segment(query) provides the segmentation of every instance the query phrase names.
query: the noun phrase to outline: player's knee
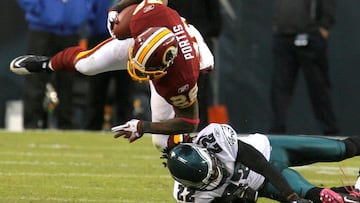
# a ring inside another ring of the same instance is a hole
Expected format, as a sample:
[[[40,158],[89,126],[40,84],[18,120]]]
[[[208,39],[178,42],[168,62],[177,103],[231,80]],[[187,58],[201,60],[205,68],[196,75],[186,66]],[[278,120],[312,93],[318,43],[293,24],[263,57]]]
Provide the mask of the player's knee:
[[[165,135],[153,134],[152,137],[152,141],[155,148],[162,152],[164,152],[164,150],[167,150],[172,148],[176,145],[180,143],[188,143],[192,142],[192,138],[190,134],[186,133],[182,134],[172,135]]]
[[[167,135],[153,134],[152,137],[152,142],[156,149],[162,152],[167,148],[168,137],[170,136]]]
[[[80,60],[76,62],[75,67],[76,70],[82,74],[89,76],[95,75],[96,73],[96,72],[92,70],[86,61],[87,60],[89,59],[80,59]]]

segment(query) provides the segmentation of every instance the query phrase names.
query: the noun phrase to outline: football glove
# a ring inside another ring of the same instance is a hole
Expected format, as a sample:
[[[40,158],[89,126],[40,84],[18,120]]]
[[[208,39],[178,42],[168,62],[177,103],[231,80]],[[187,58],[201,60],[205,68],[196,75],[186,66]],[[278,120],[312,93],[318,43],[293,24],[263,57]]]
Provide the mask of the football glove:
[[[123,136],[128,139],[130,143],[131,143],[140,138],[143,136],[143,132],[141,130],[141,125],[142,121],[135,119],[133,119],[122,125],[116,126],[111,128],[111,131],[116,133],[114,136],[114,138],[119,138],[117,137]]]
[[[107,24],[107,28],[109,33],[111,36],[111,37],[116,38],[116,37],[113,31],[114,25],[114,23],[118,20],[117,17],[119,13],[117,12],[119,11],[117,11],[112,10],[108,12]]]
[[[239,202],[254,203],[257,201],[258,197],[258,192],[255,190],[254,190],[247,185],[242,186],[238,186],[234,184],[229,184],[224,191],[222,196],[220,200],[220,202],[230,202],[228,203],[235,202]]]

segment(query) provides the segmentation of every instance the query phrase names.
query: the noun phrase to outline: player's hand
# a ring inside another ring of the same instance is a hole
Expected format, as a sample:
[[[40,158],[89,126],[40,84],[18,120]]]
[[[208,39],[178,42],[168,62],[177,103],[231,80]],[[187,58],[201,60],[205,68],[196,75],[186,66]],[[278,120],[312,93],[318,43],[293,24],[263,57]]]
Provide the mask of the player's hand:
[[[111,37],[116,38],[116,37],[113,31],[114,26],[114,22],[115,24],[118,19],[117,18],[117,17],[119,13],[116,11],[114,11],[112,10],[108,12],[107,24],[107,28],[109,33],[111,36]]]
[[[117,137],[123,136],[128,139],[130,143],[131,143],[138,139],[142,137],[143,133],[140,129],[141,129],[141,125],[142,121],[135,119],[133,119],[122,125],[116,126],[111,128],[111,131],[116,133],[114,136],[114,138],[119,138]]]
[[[240,202],[253,203],[257,202],[258,196],[258,192],[255,190],[254,190],[247,185],[243,185],[238,186],[234,184],[230,183],[225,189],[222,196],[221,197],[220,202]]]

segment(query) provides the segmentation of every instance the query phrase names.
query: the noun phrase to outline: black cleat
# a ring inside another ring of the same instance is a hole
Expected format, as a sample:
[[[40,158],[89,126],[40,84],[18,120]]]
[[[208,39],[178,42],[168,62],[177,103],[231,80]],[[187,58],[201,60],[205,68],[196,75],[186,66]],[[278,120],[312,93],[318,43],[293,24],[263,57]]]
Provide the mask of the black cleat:
[[[45,56],[31,55],[24,55],[16,58],[11,61],[10,66],[10,70],[16,74],[21,75],[25,75],[33,73],[48,72],[52,72],[48,65],[50,60],[50,57]]]

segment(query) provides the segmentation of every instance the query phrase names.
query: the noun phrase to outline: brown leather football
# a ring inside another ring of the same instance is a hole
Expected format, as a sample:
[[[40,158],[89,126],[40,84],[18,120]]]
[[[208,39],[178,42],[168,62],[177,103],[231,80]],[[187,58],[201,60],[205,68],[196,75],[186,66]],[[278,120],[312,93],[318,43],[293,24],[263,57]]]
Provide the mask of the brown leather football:
[[[130,27],[129,24],[130,24],[130,20],[134,11],[137,6],[137,4],[133,5],[131,5],[125,8],[119,13],[117,17],[117,21],[114,24],[113,31],[114,33],[118,39],[123,39],[131,37]]]

